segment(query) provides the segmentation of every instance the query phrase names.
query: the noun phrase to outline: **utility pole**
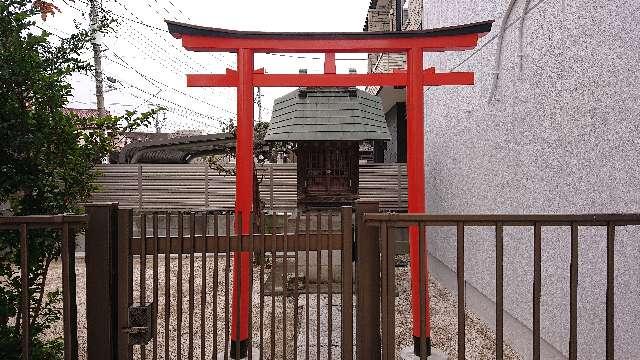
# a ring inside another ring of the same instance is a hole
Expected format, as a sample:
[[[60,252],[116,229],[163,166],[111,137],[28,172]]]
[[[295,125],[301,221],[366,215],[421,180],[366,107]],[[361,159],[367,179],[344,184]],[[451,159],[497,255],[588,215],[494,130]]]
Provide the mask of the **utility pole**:
[[[155,129],[156,133],[160,133],[161,131],[161,126],[159,120],[159,114],[156,113],[155,116]]]
[[[166,111],[163,111],[163,120],[160,120],[159,115],[157,112],[155,115],[154,125],[156,133],[161,133],[162,129],[162,128],[166,123]]]
[[[98,0],[89,0],[90,4],[90,18],[91,28],[94,32],[92,44],[94,59],[96,91],[97,108],[98,114],[101,118],[106,115],[104,103],[103,88],[103,77],[101,57],[101,34],[97,31],[99,24],[99,11],[101,11],[101,6],[98,2]]]
[[[255,102],[258,108],[258,122],[262,122],[262,97],[261,88],[259,87],[257,87],[256,93],[256,97]]]

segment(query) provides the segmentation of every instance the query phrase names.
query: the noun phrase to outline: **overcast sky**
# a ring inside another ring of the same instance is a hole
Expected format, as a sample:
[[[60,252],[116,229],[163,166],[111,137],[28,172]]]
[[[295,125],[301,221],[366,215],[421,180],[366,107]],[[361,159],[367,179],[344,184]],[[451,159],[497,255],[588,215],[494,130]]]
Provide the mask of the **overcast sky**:
[[[105,79],[105,102],[107,110],[114,114],[121,114],[126,110],[145,111],[155,104],[168,108],[163,132],[184,129],[201,129],[207,132],[215,132],[219,130],[221,120],[235,118],[236,108],[235,89],[223,88],[186,88],[186,73],[223,73],[226,67],[235,68],[235,54],[194,53],[185,51],[178,40],[168,34],[164,20],[169,19],[200,25],[240,30],[279,31],[362,31],[369,0],[333,0],[313,1],[291,0],[187,0],[102,0],[102,6],[119,20],[114,32],[103,39],[103,63]],[[289,54],[285,56],[259,54],[255,55],[255,68],[263,67],[270,73],[295,73],[300,68],[307,68],[310,73],[321,73],[323,68],[323,56],[318,54]],[[74,21],[88,27],[88,0],[57,0],[61,12],[40,25],[58,36],[66,36],[74,30]],[[74,89],[68,106],[79,108],[95,108],[95,86],[92,75],[77,74],[71,79]],[[262,88],[263,120],[269,120],[274,99],[293,89],[283,88]],[[338,72],[348,72],[348,68],[356,68],[359,73],[366,73],[366,61],[337,61]],[[338,54],[336,58],[365,59],[367,54]],[[115,79],[115,83],[106,82],[106,76]],[[254,115],[258,118],[257,107]]]

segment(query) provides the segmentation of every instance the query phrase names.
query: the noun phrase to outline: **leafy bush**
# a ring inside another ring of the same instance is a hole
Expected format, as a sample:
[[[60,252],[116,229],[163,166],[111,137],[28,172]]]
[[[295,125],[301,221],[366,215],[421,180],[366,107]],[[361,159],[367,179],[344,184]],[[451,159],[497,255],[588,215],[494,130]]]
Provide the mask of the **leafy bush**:
[[[94,181],[97,175],[92,168],[109,154],[122,134],[147,124],[156,111],[138,115],[129,112],[123,117],[81,118],[63,111],[71,94],[70,75],[75,72],[90,72],[92,66],[81,57],[89,49],[93,35],[91,31],[77,29],[76,33],[66,38],[51,40],[51,35],[37,27],[34,18],[44,18],[58,9],[53,4],[43,1],[1,0],[0,7],[0,204],[8,204],[13,215],[77,213],[81,210],[78,204],[86,200],[95,188]],[[30,314],[32,359],[56,359],[62,357],[63,345],[61,338],[48,339],[44,336],[61,318],[60,290],[47,293],[45,286],[50,264],[61,255],[60,233],[50,230],[31,230],[28,237]],[[21,357],[20,306],[20,250],[17,232],[1,231],[0,236],[0,359],[17,359]],[[111,23],[108,19],[101,19],[96,31],[106,31]]]

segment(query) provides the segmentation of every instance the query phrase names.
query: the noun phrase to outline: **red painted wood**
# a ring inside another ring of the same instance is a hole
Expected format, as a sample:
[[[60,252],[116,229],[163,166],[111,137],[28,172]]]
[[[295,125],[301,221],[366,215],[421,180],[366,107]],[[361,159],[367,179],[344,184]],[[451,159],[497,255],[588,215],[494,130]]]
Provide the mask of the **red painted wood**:
[[[238,54],[238,62],[237,114],[236,178],[236,196],[235,211],[242,214],[242,229],[238,229],[237,216],[236,220],[236,231],[240,231],[246,235],[250,233],[251,225],[249,220],[253,204],[253,153],[253,115],[254,110],[253,81],[253,51],[249,49],[239,49]],[[248,308],[250,292],[250,254],[246,252],[234,252],[232,307],[232,341],[243,341],[248,339]],[[240,309],[237,308],[238,300],[238,280],[240,284]],[[238,332],[238,322],[241,326]]]
[[[435,68],[432,67],[423,71],[423,85],[428,86],[456,85],[474,85],[474,72],[456,72],[440,73],[436,73]]]
[[[242,48],[252,49],[256,52],[366,52],[372,53],[394,51],[401,52],[412,48],[416,48],[431,52],[438,51],[456,51],[472,49],[477,45],[479,34],[415,37],[415,38],[353,39],[344,40],[338,39],[303,39],[233,38],[183,34],[182,39],[183,47],[192,51],[215,52],[236,52]]]
[[[287,86],[365,86],[370,85],[393,86],[397,86],[406,84],[406,74],[380,73],[373,73],[369,74],[264,74],[255,76],[255,80],[256,86],[272,87]]]
[[[324,69],[324,73],[327,74],[335,74],[336,72],[336,66],[335,53],[331,52],[329,53],[325,53]]]
[[[301,86],[407,86],[407,80],[406,71],[398,71],[391,73],[347,74],[266,74],[262,72],[254,72],[253,79],[254,86],[266,87]],[[238,77],[236,72],[228,69],[226,74],[187,74],[187,87],[234,87],[238,85]],[[426,69],[423,74],[423,85],[428,86],[457,85],[474,85],[474,73],[468,72],[437,73],[431,69]]]
[[[423,65],[423,51],[417,47],[408,51],[407,56],[408,81],[407,90],[407,168],[408,190],[408,213],[425,213],[425,179],[424,156],[425,152],[424,139],[424,103],[423,80],[424,76]],[[424,231],[413,225],[409,230],[409,238],[410,254],[413,333],[416,337],[420,337],[420,315],[419,306],[420,302],[419,281],[419,231]],[[430,337],[430,321],[428,287],[427,285],[426,304],[426,311],[427,337]],[[428,278],[428,269],[426,274],[422,274]]]
[[[225,74],[187,74],[187,87],[238,87],[238,75],[236,70],[227,69]]]
[[[182,45],[188,50],[210,52],[238,52],[238,72],[228,69],[226,74],[217,75],[201,74],[186,75],[188,86],[195,87],[224,86],[238,88],[237,172],[236,183],[236,213],[242,213],[244,219],[241,231],[245,234],[249,232],[249,215],[252,207],[253,169],[253,86],[354,86],[358,85],[407,86],[407,139],[408,209],[410,213],[425,213],[424,124],[424,99],[423,86],[456,85],[471,85],[475,82],[473,73],[466,72],[436,73],[434,68],[423,70],[423,52],[452,51],[471,49],[475,47],[481,34],[475,34],[386,38],[337,39],[333,37],[308,39],[302,38],[259,38],[210,36],[182,34]],[[326,54],[324,74],[264,74],[264,70],[253,71],[253,52],[318,52]],[[392,52],[407,52],[407,71],[395,71],[389,74],[335,74],[335,52],[362,52],[369,53]],[[235,253],[234,258],[234,280],[232,318],[232,340],[239,341],[248,339],[249,253]],[[410,246],[413,335],[420,337],[419,284],[419,229],[414,225],[410,230]],[[426,308],[427,337],[431,336],[428,291],[427,285]],[[242,269],[241,290],[237,290],[238,269]],[[236,307],[238,294],[242,294],[240,309]],[[241,325],[237,330],[238,318]]]

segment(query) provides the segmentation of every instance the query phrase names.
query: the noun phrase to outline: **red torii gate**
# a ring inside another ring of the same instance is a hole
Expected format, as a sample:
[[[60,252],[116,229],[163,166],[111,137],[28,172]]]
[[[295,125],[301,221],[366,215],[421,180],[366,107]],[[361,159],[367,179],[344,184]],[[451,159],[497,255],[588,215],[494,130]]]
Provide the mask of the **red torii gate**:
[[[408,213],[425,213],[424,130],[424,86],[457,85],[474,85],[474,72],[437,73],[434,68],[423,69],[423,52],[459,51],[475,48],[479,38],[491,30],[492,21],[428,30],[391,32],[311,33],[255,32],[218,29],[167,21],[169,31],[174,37],[182,39],[182,45],[186,50],[204,52],[237,52],[237,70],[227,69],[225,74],[187,74],[187,87],[237,87],[236,212],[247,220],[252,210],[253,168],[253,134],[254,86],[278,87],[313,86],[320,87],[377,85],[382,86],[405,86],[407,94],[407,151]],[[249,253],[235,253],[234,257],[231,350],[233,355],[239,346],[242,356],[246,356],[248,341],[248,302],[250,294]],[[407,69],[390,73],[350,74],[336,74],[335,57],[336,52],[359,52],[368,53],[403,52],[407,54]],[[324,74],[266,74],[263,69],[254,70],[254,53],[283,52],[325,53]],[[418,248],[419,229],[414,226],[409,231],[410,253],[413,332],[415,349],[419,349],[420,330]],[[427,286],[426,293],[426,338],[430,337],[430,318]],[[250,221],[242,221],[242,234],[249,234],[251,229]],[[240,279],[241,289],[236,288]],[[238,310],[238,295],[241,304]],[[242,277],[238,277],[239,269]]]

